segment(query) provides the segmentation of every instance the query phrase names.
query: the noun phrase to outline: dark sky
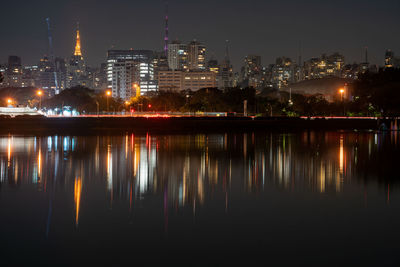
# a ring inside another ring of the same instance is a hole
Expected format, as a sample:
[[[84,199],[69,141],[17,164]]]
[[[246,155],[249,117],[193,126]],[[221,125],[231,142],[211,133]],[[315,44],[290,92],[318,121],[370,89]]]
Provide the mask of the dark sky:
[[[179,39],[185,41],[196,39],[207,44],[209,56],[214,55],[219,59],[223,58],[226,38],[230,40],[231,58],[237,70],[246,54],[260,54],[264,65],[273,63],[278,56],[288,56],[297,60],[300,40],[303,48],[303,59],[318,56],[322,53],[331,53],[336,51],[344,54],[347,62],[361,61],[363,47],[369,46],[370,62],[382,65],[385,49],[389,48],[400,54],[400,0],[346,0],[326,1],[272,0],[205,0],[201,1],[185,0],[169,0],[170,26],[170,39]],[[50,16],[52,23],[56,56],[67,57],[73,53],[76,22],[80,22],[82,44],[84,56],[90,65],[97,65],[105,61],[106,51],[112,47],[123,49],[142,49],[161,50],[163,45],[164,7],[163,0],[41,0],[21,0],[17,1],[2,1],[0,23],[2,32],[0,42],[0,62],[6,62],[8,55],[20,55],[24,64],[35,64],[47,50],[47,35],[45,18]]]

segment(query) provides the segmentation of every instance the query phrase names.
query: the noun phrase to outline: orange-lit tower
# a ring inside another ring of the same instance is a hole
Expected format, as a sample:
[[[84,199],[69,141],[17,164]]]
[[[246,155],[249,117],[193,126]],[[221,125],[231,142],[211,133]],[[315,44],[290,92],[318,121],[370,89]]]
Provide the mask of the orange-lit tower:
[[[79,26],[79,22],[77,25],[76,39],[76,43],[74,55],[77,56],[82,56],[81,48],[80,35]]]
[[[77,23],[76,36],[76,43],[74,52],[69,61],[67,65],[66,87],[69,88],[76,86],[91,86],[91,80],[87,76],[87,70],[86,65],[84,59],[82,55],[81,42],[80,36],[79,23]]]

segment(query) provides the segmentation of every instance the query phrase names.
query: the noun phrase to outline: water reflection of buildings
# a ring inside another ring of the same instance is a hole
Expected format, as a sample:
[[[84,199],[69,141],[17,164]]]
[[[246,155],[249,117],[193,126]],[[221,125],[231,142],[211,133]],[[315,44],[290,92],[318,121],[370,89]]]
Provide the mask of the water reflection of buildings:
[[[290,191],[308,191],[326,193],[340,193],[347,184],[351,184],[353,179],[360,176],[358,166],[375,160],[376,156],[385,144],[394,144],[397,149],[397,136],[387,136],[380,134],[337,133],[329,132],[325,133],[306,132],[299,134],[241,134],[166,136],[136,136],[132,134],[117,136],[71,137],[66,136],[30,137],[7,136],[0,138],[0,186],[18,186],[32,184],[39,190],[46,192],[62,189],[72,194],[75,208],[75,223],[78,224],[87,190],[101,190],[111,205],[115,201],[127,201],[131,210],[137,200],[141,201],[153,194],[163,196],[164,211],[168,206],[179,207],[201,205],[214,196],[223,196],[227,208],[230,197],[243,193],[259,192],[269,187]]]

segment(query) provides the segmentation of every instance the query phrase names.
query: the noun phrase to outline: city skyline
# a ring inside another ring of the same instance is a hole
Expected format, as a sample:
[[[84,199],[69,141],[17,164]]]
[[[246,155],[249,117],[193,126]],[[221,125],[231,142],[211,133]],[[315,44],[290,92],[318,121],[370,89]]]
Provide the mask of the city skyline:
[[[0,233],[3,242],[1,263],[5,266],[88,266],[128,266],[134,264],[149,266],[269,266],[325,265],[342,266],[396,266],[400,219],[400,181],[396,164],[400,159],[400,0],[216,0],[112,0],[21,0],[2,2],[0,57]]]
[[[282,56],[287,56],[297,61],[299,54],[299,43],[301,43],[301,55],[304,60],[326,53],[338,52],[344,55],[347,63],[362,62],[365,46],[369,47],[369,63],[383,65],[385,49],[400,51],[400,38],[395,34],[396,28],[383,26],[400,23],[400,19],[395,16],[400,7],[398,2],[388,0],[383,2],[367,1],[368,2],[353,1],[344,8],[344,3],[340,1],[335,4],[310,1],[300,5],[290,1],[284,4],[273,1],[266,2],[252,1],[245,5],[236,1],[213,3],[206,1],[199,3],[187,3],[180,1],[169,1],[169,41],[178,40],[185,42],[195,39],[207,45],[208,59],[212,57],[222,61],[225,50],[225,40],[230,40],[230,55],[235,71],[239,70],[246,55],[256,54],[261,56],[263,65],[275,63],[275,59]],[[107,8],[106,1],[87,1],[83,3],[75,1],[61,1],[56,4],[45,0],[32,3],[25,1],[17,9],[24,18],[3,28],[3,36],[7,37],[0,45],[0,59],[3,64],[9,55],[21,56],[23,65],[34,64],[48,51],[45,17],[50,17],[52,22],[55,56],[66,58],[74,51],[74,34],[77,20],[80,22],[82,45],[82,52],[89,65],[97,66],[106,61],[106,54],[108,49],[145,49],[162,51],[164,42],[165,10],[165,1],[151,1],[151,3],[130,3],[120,0]],[[322,16],[329,9],[330,14],[340,10],[342,14],[331,22],[331,17]],[[6,22],[12,20],[13,12],[8,12],[0,20],[4,26]],[[4,3],[5,10],[12,10],[17,8],[16,4]],[[350,10],[356,6],[363,10],[359,15]],[[242,19],[234,19],[240,10]],[[129,16],[131,10],[137,10],[134,16]],[[209,13],[219,17],[204,16]],[[198,19],[202,13],[204,19]],[[314,27],[316,21],[319,27]],[[369,16],[373,11],[374,17]],[[254,28],[249,30],[251,24]],[[26,44],[30,45],[28,50]]]

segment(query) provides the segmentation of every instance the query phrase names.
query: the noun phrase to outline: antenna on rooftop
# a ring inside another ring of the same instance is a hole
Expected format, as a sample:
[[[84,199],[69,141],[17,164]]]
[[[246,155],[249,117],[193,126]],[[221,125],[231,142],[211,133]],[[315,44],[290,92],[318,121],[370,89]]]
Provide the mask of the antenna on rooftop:
[[[169,37],[169,33],[168,18],[169,20],[168,13],[168,2],[165,2],[165,28],[164,45],[164,51],[165,57],[168,57],[168,49]]]

